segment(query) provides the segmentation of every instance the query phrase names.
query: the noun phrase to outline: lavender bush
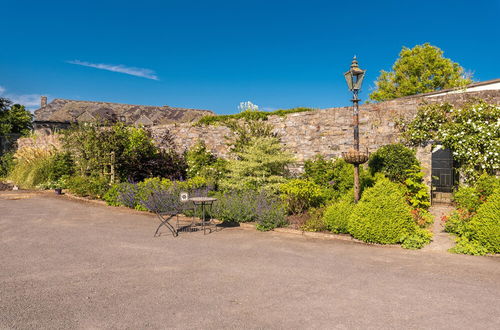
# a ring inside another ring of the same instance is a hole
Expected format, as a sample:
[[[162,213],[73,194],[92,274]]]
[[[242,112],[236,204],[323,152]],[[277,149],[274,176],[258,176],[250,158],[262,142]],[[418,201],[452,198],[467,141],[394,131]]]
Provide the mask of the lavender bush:
[[[138,204],[138,195],[139,191],[138,186],[136,183],[121,183],[120,186],[118,193],[117,202],[121,205],[128,206],[126,207],[135,208]]]
[[[180,195],[180,189],[177,183],[173,183],[170,187],[166,188],[162,187],[155,187],[150,190],[148,195],[142,197],[139,203],[143,207],[147,210],[154,212],[160,213],[164,212],[175,213],[180,213],[182,209],[182,204],[179,197]]]
[[[270,230],[277,227],[283,226],[286,222],[286,211],[280,199],[276,196],[270,193],[264,191],[258,192],[251,190],[245,191],[230,191],[217,195],[218,200],[214,205],[213,212],[213,216],[218,219],[225,222],[257,222],[257,228],[260,230]]]

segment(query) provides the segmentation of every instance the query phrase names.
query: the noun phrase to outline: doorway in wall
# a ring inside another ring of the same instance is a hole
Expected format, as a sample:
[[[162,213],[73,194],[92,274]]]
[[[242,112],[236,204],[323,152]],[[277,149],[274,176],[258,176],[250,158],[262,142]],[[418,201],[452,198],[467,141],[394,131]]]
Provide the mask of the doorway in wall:
[[[437,146],[433,148],[432,157],[432,187],[433,192],[440,193],[451,193],[455,185],[456,177],[454,168],[454,164],[452,152],[448,149],[446,149],[441,146]]]

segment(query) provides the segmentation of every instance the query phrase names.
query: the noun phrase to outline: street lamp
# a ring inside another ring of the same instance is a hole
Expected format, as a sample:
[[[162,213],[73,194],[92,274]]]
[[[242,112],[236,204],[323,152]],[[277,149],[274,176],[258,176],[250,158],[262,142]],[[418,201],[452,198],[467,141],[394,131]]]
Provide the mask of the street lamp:
[[[353,116],[354,138],[354,149],[342,153],[343,158],[349,163],[354,164],[354,199],[356,203],[359,201],[360,190],[359,181],[359,165],[365,163],[368,159],[368,152],[362,154],[359,150],[359,111],[358,104],[360,100],[358,96],[359,91],[361,88],[364,76],[366,71],[359,68],[356,57],[354,57],[349,70],[344,75],[349,89],[353,94],[352,103],[353,101]]]

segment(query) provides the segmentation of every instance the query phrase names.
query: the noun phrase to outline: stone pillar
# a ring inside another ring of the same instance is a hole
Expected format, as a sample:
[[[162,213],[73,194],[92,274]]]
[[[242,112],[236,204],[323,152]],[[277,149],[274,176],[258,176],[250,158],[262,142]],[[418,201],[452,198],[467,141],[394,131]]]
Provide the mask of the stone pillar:
[[[417,158],[421,164],[424,174],[424,182],[428,187],[428,191],[431,192],[432,172],[432,146],[433,145],[429,144],[428,145],[421,147],[417,147],[416,150],[416,156]]]
[[[45,107],[47,104],[47,97],[45,96],[41,96],[41,107]]]

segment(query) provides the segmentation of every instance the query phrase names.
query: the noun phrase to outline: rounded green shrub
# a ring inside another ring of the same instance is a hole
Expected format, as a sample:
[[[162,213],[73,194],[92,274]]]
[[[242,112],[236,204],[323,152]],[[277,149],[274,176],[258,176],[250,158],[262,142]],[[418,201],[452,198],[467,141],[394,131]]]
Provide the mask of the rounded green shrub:
[[[348,221],[354,209],[355,205],[353,202],[353,194],[350,193],[345,195],[339,200],[330,205],[326,208],[323,216],[323,220],[328,230],[334,233],[349,233],[348,228]]]
[[[375,152],[371,156],[368,164],[372,174],[380,172],[387,176],[391,181],[402,182],[408,177],[408,170],[412,169],[414,165],[419,165],[415,151],[400,144],[390,144],[381,147]]]
[[[401,243],[406,238],[415,232],[416,226],[411,213],[411,209],[406,202],[404,189],[399,185],[385,178],[380,180],[372,187],[366,189],[348,221],[348,229],[350,234],[354,237],[363,241],[368,242],[384,244],[390,244]]]
[[[327,198],[326,190],[311,180],[299,179],[292,179],[285,183],[280,185],[281,197],[286,204],[287,210],[290,214],[300,214],[313,207],[317,207],[324,203]]]
[[[109,183],[107,178],[101,177],[75,176],[71,177],[67,180],[67,186],[68,190],[76,195],[84,197],[96,198],[98,199],[103,197],[109,189]]]
[[[475,241],[485,248],[488,253],[500,253],[500,189],[497,189],[488,199],[486,203],[482,204],[479,208],[477,213],[468,224],[467,228],[470,232],[470,240]]]

